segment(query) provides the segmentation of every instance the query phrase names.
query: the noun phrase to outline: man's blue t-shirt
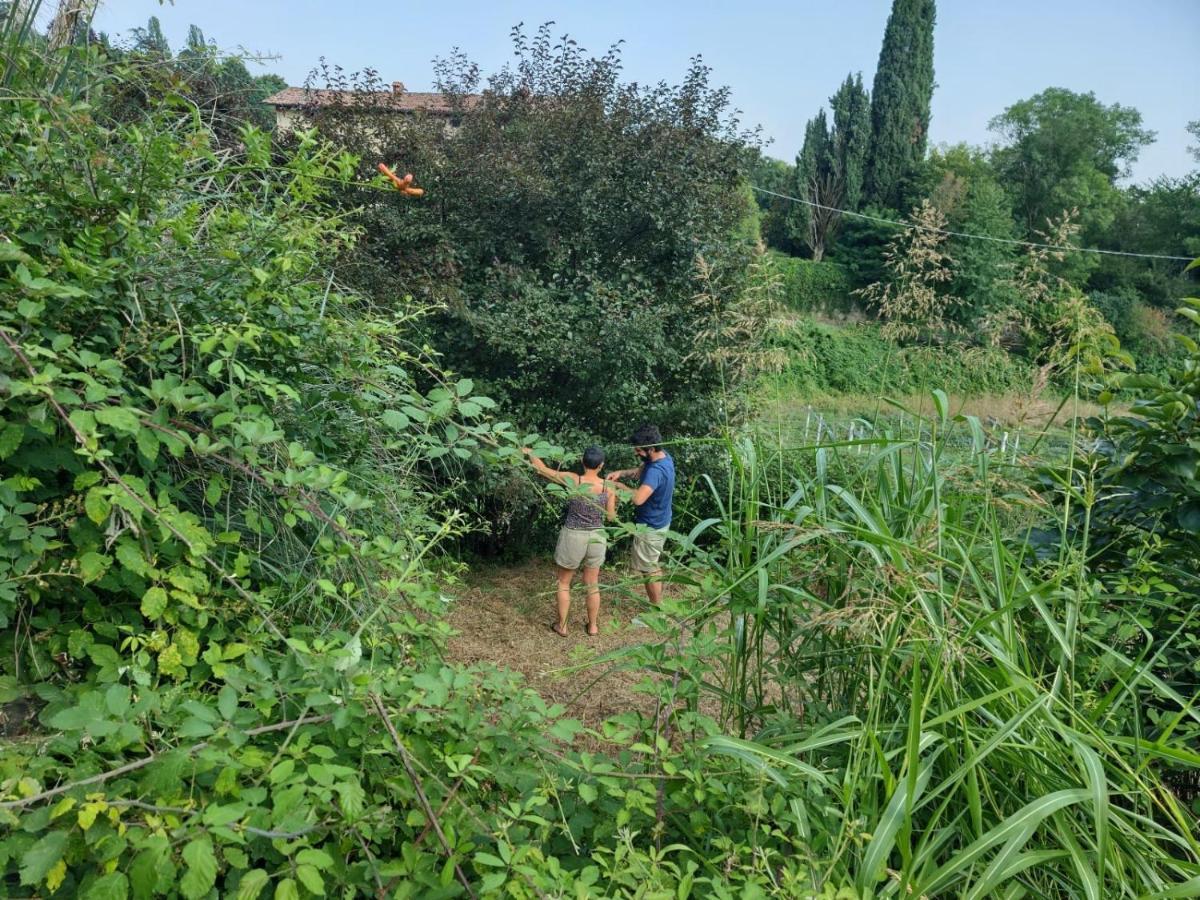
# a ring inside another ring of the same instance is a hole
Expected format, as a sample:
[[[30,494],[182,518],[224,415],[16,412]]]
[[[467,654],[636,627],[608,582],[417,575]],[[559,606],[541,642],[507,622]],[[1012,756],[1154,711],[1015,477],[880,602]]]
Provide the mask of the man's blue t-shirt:
[[[656,529],[669,527],[672,517],[672,501],[676,475],[673,459],[667,454],[663,459],[645,462],[640,484],[652,487],[653,491],[645,502],[636,509],[634,520],[636,524],[642,524]]]

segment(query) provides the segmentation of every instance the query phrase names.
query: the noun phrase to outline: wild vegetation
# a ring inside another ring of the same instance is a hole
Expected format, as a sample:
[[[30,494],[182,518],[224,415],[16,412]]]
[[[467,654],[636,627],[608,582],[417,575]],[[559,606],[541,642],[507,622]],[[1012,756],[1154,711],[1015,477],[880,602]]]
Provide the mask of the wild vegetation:
[[[732,176],[760,164],[698,60],[678,88],[622,85],[615,53],[593,60],[572,43],[515,34],[518,62],[469,105],[475,67],[451,58],[441,85],[461,101],[459,131],[419,118],[387,124],[380,156],[410,160],[429,192],[416,201],[367,176],[376,160],[350,154],[347,137],[370,125],[353,105],[283,140],[211,95],[210,62],[190,70],[156,45],[121,49],[83,35],[55,50],[12,12],[4,9],[0,79],[0,518],[0,895],[60,897],[807,897],[1176,897],[1200,895],[1198,650],[1200,300],[1181,300],[1177,346],[1149,374],[1132,372],[1068,252],[1033,250],[974,256],[942,278],[914,228],[888,242],[846,221],[837,241],[875,241],[882,320],[916,330],[888,334],[856,304],[862,268],[761,253],[753,202]],[[513,463],[527,444],[552,457],[585,436],[618,442],[628,421],[654,414],[678,437],[671,450],[690,465],[663,608],[644,614],[646,638],[591,662],[639,673],[649,704],[586,728],[504,669],[455,663],[446,647],[468,540],[530,548],[530,531],[502,524],[549,508]],[[846,441],[753,417],[763,372],[798,399],[837,392],[877,397]],[[1018,448],[999,449],[987,420],[955,411],[942,385],[974,393],[1047,391],[1065,410]],[[999,181],[956,181],[985,164],[972,152],[947,151],[913,174],[968,206],[921,206],[982,221],[1000,206]],[[571,391],[602,375],[620,388],[586,411]],[[974,346],[961,332],[986,319],[1002,346]],[[596,178],[618,164],[629,184]],[[922,396],[920,410],[883,397]]]

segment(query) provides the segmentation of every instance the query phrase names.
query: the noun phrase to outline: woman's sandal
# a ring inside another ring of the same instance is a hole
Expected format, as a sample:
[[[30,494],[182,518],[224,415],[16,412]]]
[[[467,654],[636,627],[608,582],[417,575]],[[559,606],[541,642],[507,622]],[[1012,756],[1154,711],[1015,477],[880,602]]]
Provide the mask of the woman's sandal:
[[[592,623],[588,623],[585,629],[585,633],[590,637],[594,637],[599,635],[599,629],[598,624],[593,625]]]
[[[560,629],[559,625],[556,623],[546,625],[546,627],[562,638],[565,638],[569,635],[565,628]]]

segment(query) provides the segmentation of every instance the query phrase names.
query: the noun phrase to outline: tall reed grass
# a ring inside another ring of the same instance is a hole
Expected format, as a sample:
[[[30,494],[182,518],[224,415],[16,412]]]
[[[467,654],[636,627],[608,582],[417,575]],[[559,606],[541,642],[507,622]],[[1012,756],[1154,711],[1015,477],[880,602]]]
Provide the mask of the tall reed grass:
[[[795,448],[752,434],[727,440],[728,477],[722,490],[709,483],[718,514],[698,524],[685,539],[695,563],[678,580],[687,586],[683,613],[701,648],[684,671],[717,700],[728,737],[707,738],[707,748],[757,769],[787,794],[790,813],[778,827],[794,827],[834,883],[853,882],[863,896],[1064,897],[1200,897],[1200,857],[1196,817],[1162,781],[1164,768],[1200,766],[1200,711],[1154,674],[1153,658],[1173,635],[1152,635],[1136,659],[1091,637],[1088,622],[1123,606],[1090,570],[1086,533],[1047,561],[1037,560],[1026,538],[1029,521],[1053,519],[1052,508],[1029,489],[1029,460],[991,454],[979,419],[949,416],[945,394],[934,392],[934,415],[912,418],[912,433],[878,432],[855,442]],[[1063,503],[1089,504],[1095,494],[1088,475],[1066,460]],[[967,434],[971,453],[944,451],[961,443]]]

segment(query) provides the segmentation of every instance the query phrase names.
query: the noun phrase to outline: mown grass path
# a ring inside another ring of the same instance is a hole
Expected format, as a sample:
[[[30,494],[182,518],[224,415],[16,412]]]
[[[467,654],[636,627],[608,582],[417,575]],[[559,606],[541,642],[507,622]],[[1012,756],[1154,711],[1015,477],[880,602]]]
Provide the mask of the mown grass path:
[[[587,636],[583,586],[577,578],[566,639],[557,635],[549,627],[555,618],[554,569],[551,559],[536,558],[513,566],[479,566],[467,576],[449,615],[449,621],[458,633],[449,643],[450,660],[467,665],[487,663],[517,671],[547,702],[564,704],[568,714],[593,728],[611,716],[634,708],[653,716],[655,699],[633,689],[645,675],[608,664],[586,665],[605,653],[653,639],[653,632],[630,624],[646,604],[639,585],[630,578],[629,572],[619,565],[601,570],[602,601],[600,635]]]

